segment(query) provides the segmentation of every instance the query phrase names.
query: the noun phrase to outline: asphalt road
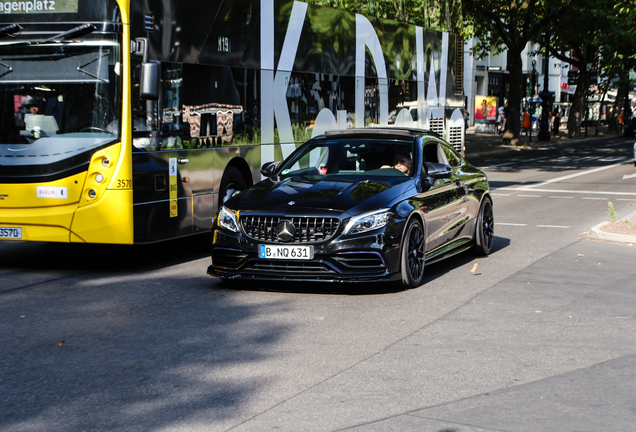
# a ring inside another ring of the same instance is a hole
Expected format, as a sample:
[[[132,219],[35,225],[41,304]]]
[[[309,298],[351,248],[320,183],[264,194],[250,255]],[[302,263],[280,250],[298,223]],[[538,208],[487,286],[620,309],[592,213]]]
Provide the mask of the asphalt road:
[[[376,431],[633,431],[636,420],[636,247],[588,240],[585,232],[608,217],[608,201],[612,202],[620,218],[636,210],[636,173],[631,158],[632,141],[610,139],[556,148],[530,149],[475,162],[487,171],[493,192],[496,225],[494,251],[487,259],[464,254],[427,268],[426,283],[417,289],[396,292],[379,285],[349,286],[325,284],[257,284],[235,288],[206,275],[208,246],[204,238],[137,247],[0,242],[0,331],[4,338],[0,352],[0,431],[228,431],[325,431],[345,429]]]

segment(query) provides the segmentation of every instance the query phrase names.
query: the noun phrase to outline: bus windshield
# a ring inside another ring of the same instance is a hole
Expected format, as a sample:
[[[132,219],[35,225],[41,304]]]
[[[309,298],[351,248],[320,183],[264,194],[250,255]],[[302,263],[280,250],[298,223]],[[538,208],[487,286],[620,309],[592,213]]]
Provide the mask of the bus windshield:
[[[34,43],[30,44],[2,41],[0,47],[0,166],[38,166],[57,163],[66,159],[74,159],[83,164],[85,158],[77,156],[118,140],[120,136],[121,86],[121,61],[120,44],[114,36],[111,40],[94,40]],[[40,166],[35,172],[43,172]]]

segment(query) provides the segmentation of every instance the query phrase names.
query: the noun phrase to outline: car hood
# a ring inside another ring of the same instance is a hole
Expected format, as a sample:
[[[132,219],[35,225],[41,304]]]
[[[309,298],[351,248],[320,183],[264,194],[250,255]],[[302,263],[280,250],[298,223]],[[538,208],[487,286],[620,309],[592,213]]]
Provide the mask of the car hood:
[[[290,214],[303,209],[316,209],[346,212],[356,208],[353,214],[377,208],[381,208],[399,196],[403,194],[409,184],[413,183],[413,179],[400,176],[386,176],[371,178],[359,176],[297,176],[278,181],[267,179],[247,189],[226,203],[231,208],[242,210],[283,212],[285,214]]]

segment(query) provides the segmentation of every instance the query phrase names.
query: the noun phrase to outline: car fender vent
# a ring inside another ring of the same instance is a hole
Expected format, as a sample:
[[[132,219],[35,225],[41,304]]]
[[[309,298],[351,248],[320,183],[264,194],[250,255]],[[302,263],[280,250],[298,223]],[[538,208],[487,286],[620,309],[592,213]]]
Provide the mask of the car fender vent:
[[[386,266],[381,254],[377,252],[370,252],[363,251],[359,252],[343,252],[336,255],[334,259],[342,265],[350,269],[373,271],[384,270]]]
[[[218,267],[233,268],[238,268],[248,255],[246,253],[239,250],[223,248],[215,248],[212,253],[212,259],[213,265]]]

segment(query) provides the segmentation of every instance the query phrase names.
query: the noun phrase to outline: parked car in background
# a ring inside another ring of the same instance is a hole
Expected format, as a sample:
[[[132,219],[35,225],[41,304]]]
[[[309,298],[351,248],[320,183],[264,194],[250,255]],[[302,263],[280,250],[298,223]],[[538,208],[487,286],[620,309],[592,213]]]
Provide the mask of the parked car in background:
[[[392,128],[371,128],[327,132],[303,144],[282,163],[272,162],[263,165],[261,172],[267,179],[235,195],[222,206],[213,221],[212,264],[208,269],[208,274],[227,280],[273,280],[351,282],[393,281],[406,288],[419,286],[423,282],[425,265],[470,249],[481,255],[489,254],[493,246],[494,232],[493,206],[486,174],[471,165],[438,135],[427,131]]]

